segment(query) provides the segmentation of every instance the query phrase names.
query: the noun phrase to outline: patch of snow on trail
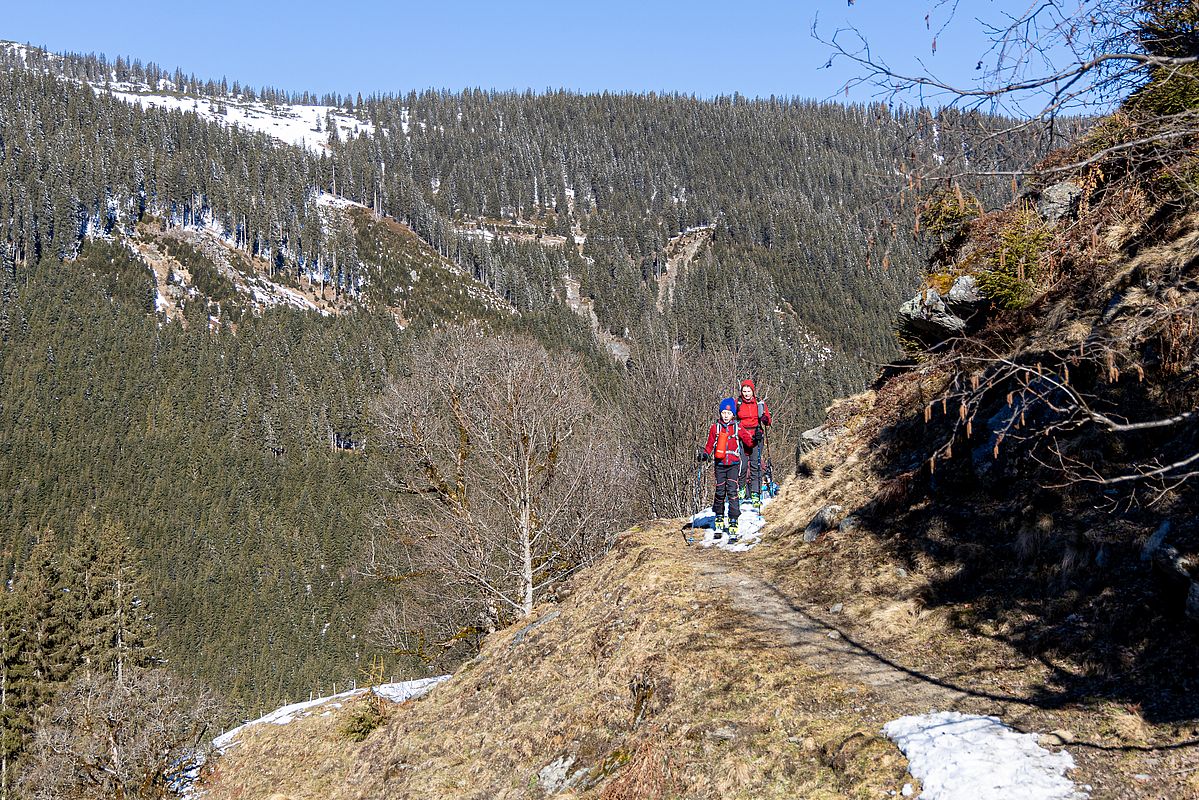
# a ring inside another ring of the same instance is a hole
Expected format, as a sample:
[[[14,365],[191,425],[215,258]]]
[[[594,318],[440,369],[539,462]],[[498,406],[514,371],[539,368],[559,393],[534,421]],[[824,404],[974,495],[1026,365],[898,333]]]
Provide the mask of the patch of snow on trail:
[[[765,520],[760,513],[754,511],[748,500],[741,500],[741,514],[738,520],[738,542],[730,544],[726,534],[718,543],[713,539],[715,516],[710,506],[691,518],[693,535],[703,530],[703,539],[695,543],[706,548],[714,546],[729,552],[746,552],[761,542],[761,532],[765,524]],[[763,508],[771,502],[771,498],[763,498]]]
[[[885,724],[883,733],[895,742],[909,760],[909,770],[923,785],[923,800],[1083,800],[1090,795],[1064,776],[1075,767],[1072,757],[1065,751],[1055,753],[1039,746],[1037,734],[1018,734],[995,717],[962,714],[957,712],[939,712],[924,715],[903,717]]]

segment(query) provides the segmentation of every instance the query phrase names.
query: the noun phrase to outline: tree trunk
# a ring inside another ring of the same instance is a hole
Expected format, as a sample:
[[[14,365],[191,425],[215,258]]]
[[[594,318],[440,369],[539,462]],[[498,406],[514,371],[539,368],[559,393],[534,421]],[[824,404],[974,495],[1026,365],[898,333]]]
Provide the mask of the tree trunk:
[[[121,617],[123,609],[123,582],[119,570],[123,567],[119,566],[116,584],[116,632],[117,636],[116,645],[116,680],[119,685],[123,684],[124,647],[123,624]]]
[[[533,530],[531,486],[531,472],[528,454],[523,453],[522,465],[524,473],[521,489],[522,494],[520,509],[520,533],[522,552],[522,568],[523,594],[522,603],[524,615],[528,616],[532,613],[534,588],[533,578],[532,547]]]

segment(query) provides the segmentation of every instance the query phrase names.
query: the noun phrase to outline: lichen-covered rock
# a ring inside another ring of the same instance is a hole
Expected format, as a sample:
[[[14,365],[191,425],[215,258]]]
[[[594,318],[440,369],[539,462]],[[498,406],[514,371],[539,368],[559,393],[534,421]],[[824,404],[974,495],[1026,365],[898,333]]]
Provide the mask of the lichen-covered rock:
[[[540,770],[538,777],[538,783],[547,795],[556,794],[572,787],[586,774],[586,769],[571,770],[577,758],[571,754],[564,754]]]
[[[806,452],[833,440],[845,431],[844,426],[828,425],[822,425],[804,431],[800,437],[800,452]]]
[[[1066,181],[1045,188],[1041,193],[1037,208],[1039,216],[1052,225],[1065,216],[1073,214],[1084,190],[1077,183]]]
[[[899,310],[901,325],[906,329],[922,337],[932,336],[939,340],[964,331],[965,325],[963,320],[950,313],[941,295],[935,288],[930,287],[923,290],[902,305]]]
[[[944,296],[933,286],[923,289],[900,307],[899,314],[901,331],[911,337],[930,344],[967,333],[969,329],[977,327],[988,304],[973,276],[965,275],[958,277]]]
[[[960,315],[962,311],[968,315],[986,302],[975,277],[971,275],[960,275],[953,283],[945,298],[946,303],[950,310]]]

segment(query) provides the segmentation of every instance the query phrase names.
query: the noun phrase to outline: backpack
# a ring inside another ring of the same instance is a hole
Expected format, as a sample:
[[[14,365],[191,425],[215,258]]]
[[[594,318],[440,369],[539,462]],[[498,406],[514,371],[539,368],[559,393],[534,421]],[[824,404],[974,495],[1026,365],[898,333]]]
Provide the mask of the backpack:
[[[714,455],[717,461],[724,462],[727,457],[731,456],[740,459],[739,423],[735,418],[728,426],[722,426],[722,423],[718,423],[718,433],[714,451]],[[731,438],[733,447],[728,446]]]

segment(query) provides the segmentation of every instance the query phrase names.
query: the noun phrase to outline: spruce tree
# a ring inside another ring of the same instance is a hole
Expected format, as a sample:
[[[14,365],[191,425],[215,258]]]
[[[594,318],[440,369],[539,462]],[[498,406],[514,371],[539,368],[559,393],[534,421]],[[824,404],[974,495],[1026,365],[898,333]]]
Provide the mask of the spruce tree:
[[[26,637],[20,625],[18,596],[10,589],[0,589],[0,800],[8,800],[12,795],[15,773],[15,762],[22,750],[31,727],[31,708],[25,697],[31,687],[30,671],[24,657]]]
[[[110,521],[99,527],[90,515],[84,515],[80,522],[76,542],[71,554],[72,580],[69,595],[77,624],[75,663],[79,667],[112,673],[120,682],[129,667],[149,667],[159,662],[151,615],[148,610],[144,580],[130,548],[124,524]]]
[[[34,708],[46,703],[66,679],[74,666],[72,652],[76,630],[68,614],[69,610],[57,548],[57,538],[52,531],[45,531],[39,538],[29,558],[15,580],[16,622],[24,639],[21,659],[26,675],[27,684],[22,684],[20,691],[23,702]]]

